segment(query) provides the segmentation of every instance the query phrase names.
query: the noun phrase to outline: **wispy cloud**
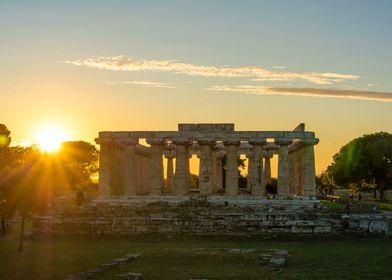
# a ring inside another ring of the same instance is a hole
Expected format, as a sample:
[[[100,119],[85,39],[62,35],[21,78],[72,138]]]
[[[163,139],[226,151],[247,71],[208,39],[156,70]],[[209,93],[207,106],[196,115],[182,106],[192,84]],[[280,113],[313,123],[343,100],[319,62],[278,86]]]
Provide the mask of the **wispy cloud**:
[[[276,69],[284,69],[287,67],[285,66],[274,66],[271,68]]]
[[[253,66],[231,67],[223,66],[225,67],[214,66],[198,65],[180,62],[172,60],[139,60],[123,56],[105,57],[101,56],[82,59],[65,61],[65,63],[99,69],[119,71],[126,71],[141,72],[152,71],[169,72],[173,73],[193,76],[214,77],[224,77],[222,78],[238,77],[249,78],[255,81],[287,81],[304,80],[316,84],[330,84],[352,80],[356,80],[360,78],[358,75],[322,72],[300,72],[272,71],[264,68]]]
[[[371,91],[351,90],[328,89],[310,88],[288,88],[266,87],[243,85],[238,86],[222,85],[217,86],[213,86],[206,89],[208,90],[215,91],[228,92],[232,92],[246,94],[274,95],[299,96],[323,97],[328,98],[340,98],[347,99],[366,100],[384,102],[392,102],[392,92],[381,92]]]
[[[144,81],[109,81],[105,83],[109,85],[117,85],[121,84],[132,85],[136,85],[149,87],[156,88],[165,88],[169,89],[176,88],[176,86],[172,84],[160,82]]]

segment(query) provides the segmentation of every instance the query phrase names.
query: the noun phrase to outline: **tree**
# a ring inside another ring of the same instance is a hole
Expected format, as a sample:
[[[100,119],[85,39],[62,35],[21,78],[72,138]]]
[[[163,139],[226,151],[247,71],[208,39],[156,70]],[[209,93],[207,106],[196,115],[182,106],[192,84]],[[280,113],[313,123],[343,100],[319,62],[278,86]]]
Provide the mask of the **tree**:
[[[380,199],[383,200],[384,190],[392,185],[392,135],[384,132],[380,132],[354,139],[340,149],[340,151],[333,158],[333,163],[327,169],[328,175],[329,173],[334,184],[346,188],[350,188],[358,192],[373,187],[380,191]]]
[[[0,170],[1,170],[6,167],[9,161],[9,152],[10,148],[9,146],[11,142],[10,132],[6,126],[7,125],[1,124],[0,125]]]
[[[31,147],[10,147],[10,157],[9,166],[1,170],[0,182],[2,201],[2,215],[4,219],[8,218],[17,212],[18,212],[21,218],[21,225],[19,251],[23,251],[23,241],[25,225],[25,219],[36,209],[45,202],[46,195],[48,192],[48,186],[45,182],[46,178],[44,173],[46,172],[39,150],[33,146]]]
[[[65,180],[66,182],[72,190],[76,190],[81,187],[89,185],[92,181],[91,177],[97,172],[98,160],[98,152],[95,146],[89,143],[82,141],[70,141],[62,143],[59,153],[59,158],[61,166],[65,172]]]
[[[7,125],[1,124],[0,125],[0,179],[1,181],[2,177],[5,167],[6,168],[10,161],[10,148],[9,146],[11,141],[10,132],[6,126]],[[1,235],[4,236],[6,231],[7,208],[7,202],[5,199],[4,195],[4,190],[0,183],[0,215],[1,231]]]

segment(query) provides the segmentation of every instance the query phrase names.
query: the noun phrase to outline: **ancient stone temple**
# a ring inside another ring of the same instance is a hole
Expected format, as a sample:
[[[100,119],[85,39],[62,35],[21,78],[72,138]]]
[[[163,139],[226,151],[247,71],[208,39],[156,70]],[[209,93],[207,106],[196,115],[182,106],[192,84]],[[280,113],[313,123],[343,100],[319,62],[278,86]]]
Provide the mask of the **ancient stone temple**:
[[[315,169],[314,146],[318,141],[313,132],[305,131],[305,125],[301,124],[293,130],[287,131],[236,131],[233,124],[178,124],[178,131],[134,131],[100,132],[96,141],[100,146],[100,162],[98,199],[106,199],[140,197],[186,197],[194,193],[210,196],[239,196],[262,197],[267,194],[267,186],[271,180],[271,158],[276,155],[278,159],[277,170],[277,198],[303,197],[310,198],[315,197]],[[190,189],[190,167],[189,162],[191,155],[197,155],[200,160],[198,189]],[[239,188],[238,159],[240,155],[245,155],[247,159],[247,189]]]
[[[101,132],[96,140],[100,147],[100,166],[98,198],[83,206],[75,206],[65,203],[54,203],[53,217],[37,218],[33,224],[36,234],[49,231],[55,234],[117,235],[152,234],[230,235],[297,234],[344,234],[345,232],[387,234],[390,227],[386,215],[341,215],[341,213],[330,213],[315,196],[315,173],[314,146],[318,141],[313,132],[306,131],[303,124],[290,131],[236,131],[233,124],[179,124],[178,131],[147,131]],[[190,184],[190,164],[196,155],[199,159],[199,184]],[[238,157],[246,158],[246,185],[243,177],[239,177]],[[268,186],[271,186],[271,173],[277,176],[277,184],[272,195]]]

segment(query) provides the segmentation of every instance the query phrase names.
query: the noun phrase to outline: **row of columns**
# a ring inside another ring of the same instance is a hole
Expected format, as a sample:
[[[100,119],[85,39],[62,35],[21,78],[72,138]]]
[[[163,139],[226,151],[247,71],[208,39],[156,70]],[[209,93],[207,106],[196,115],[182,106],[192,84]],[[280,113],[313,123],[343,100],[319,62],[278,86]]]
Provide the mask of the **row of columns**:
[[[171,145],[167,145],[161,138],[148,138],[147,142],[150,146],[149,175],[149,194],[155,196],[161,195],[164,182],[164,171],[162,158],[163,154],[167,159],[167,168],[166,191],[180,196],[187,195],[190,189],[189,156],[190,141],[186,139],[177,139],[173,141],[175,148]],[[136,195],[137,189],[138,166],[135,153],[135,147],[139,140],[130,138],[117,143],[121,146],[120,162],[116,162],[119,168],[119,174],[112,174],[113,163],[110,159],[111,148],[113,142],[100,141],[100,177],[99,192],[102,197],[109,197],[111,193],[111,187],[113,180],[112,176],[120,176],[124,190],[124,195],[132,196]],[[218,188],[222,186],[222,163],[223,153],[215,150],[216,141],[212,139],[199,140],[200,154],[199,188],[201,194],[211,194],[216,192]],[[263,147],[266,143],[265,139],[249,141],[252,148],[248,155],[248,185],[252,195],[263,195],[265,191],[265,185],[271,180],[271,166],[270,159],[272,155],[263,155]],[[226,153],[225,195],[237,195],[239,190],[238,163],[238,149],[241,141],[223,141]],[[293,142],[288,139],[276,139],[275,144],[279,146],[278,159],[278,179],[277,194],[281,196],[288,196],[293,193],[290,189],[290,163],[288,146]],[[310,141],[305,143],[301,150],[302,166],[300,177],[303,185],[303,195],[314,195],[315,191],[314,153],[313,148],[314,142]],[[263,166],[263,156],[264,156],[265,166]],[[174,172],[174,158],[176,159]]]

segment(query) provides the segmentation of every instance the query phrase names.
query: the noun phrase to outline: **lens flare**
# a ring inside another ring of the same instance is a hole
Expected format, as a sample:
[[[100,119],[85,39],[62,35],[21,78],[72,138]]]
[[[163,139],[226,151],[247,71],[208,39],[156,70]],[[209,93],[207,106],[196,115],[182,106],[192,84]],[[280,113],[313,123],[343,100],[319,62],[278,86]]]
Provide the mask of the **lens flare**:
[[[69,136],[62,128],[54,126],[50,127],[47,127],[40,130],[37,134],[35,141],[42,151],[50,152],[54,152],[58,150],[63,142],[69,140]]]

